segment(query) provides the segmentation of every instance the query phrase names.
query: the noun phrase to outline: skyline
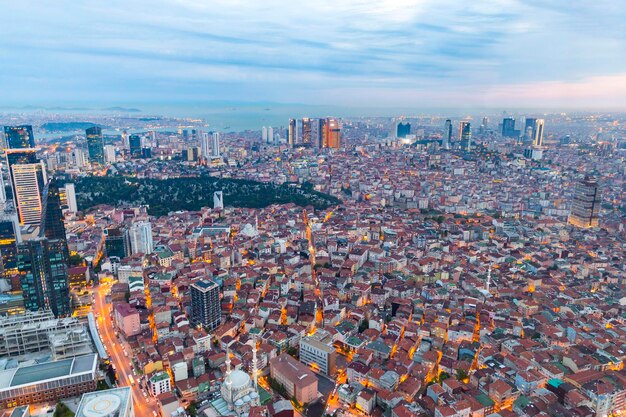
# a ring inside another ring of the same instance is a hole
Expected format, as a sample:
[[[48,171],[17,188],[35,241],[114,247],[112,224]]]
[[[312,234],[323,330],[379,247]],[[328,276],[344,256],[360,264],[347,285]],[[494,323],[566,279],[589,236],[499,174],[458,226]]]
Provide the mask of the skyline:
[[[557,108],[581,110],[626,110],[625,29],[622,25],[626,12],[617,2],[553,2],[547,7],[535,1],[495,0],[467,6],[454,1],[380,1],[375,12],[370,2],[354,0],[335,4],[326,1],[297,6],[280,1],[264,2],[263,6],[250,1],[206,3],[188,0],[180,2],[168,1],[155,5],[142,2],[74,5],[61,1],[32,8],[16,3],[4,5],[9,18],[0,30],[5,42],[0,48],[4,56],[0,84],[4,94],[0,107],[97,105],[136,105],[174,107],[217,105],[224,103],[317,106],[334,106],[348,109],[435,108]]]

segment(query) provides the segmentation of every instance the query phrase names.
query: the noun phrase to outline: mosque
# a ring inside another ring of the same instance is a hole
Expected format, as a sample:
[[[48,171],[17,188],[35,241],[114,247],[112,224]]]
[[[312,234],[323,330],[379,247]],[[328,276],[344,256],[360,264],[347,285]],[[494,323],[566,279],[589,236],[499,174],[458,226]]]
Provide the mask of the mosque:
[[[248,414],[251,406],[257,406],[260,404],[257,389],[256,350],[256,344],[253,349],[254,377],[254,382],[246,372],[238,370],[231,371],[230,351],[227,351],[226,364],[226,376],[221,387],[221,392],[222,398],[228,407],[229,413],[222,413],[228,415],[234,415],[244,417]]]

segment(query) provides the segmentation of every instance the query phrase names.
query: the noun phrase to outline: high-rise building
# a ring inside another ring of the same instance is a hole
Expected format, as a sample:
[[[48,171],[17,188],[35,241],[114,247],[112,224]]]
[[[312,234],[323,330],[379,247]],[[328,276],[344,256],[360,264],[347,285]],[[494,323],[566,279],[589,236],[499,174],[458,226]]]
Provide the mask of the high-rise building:
[[[268,141],[268,131],[267,127],[263,126],[262,129],[262,141],[263,143],[267,143]]]
[[[104,157],[106,162],[109,163],[115,163],[116,161],[116,151],[115,146],[111,145],[106,145],[104,148]]]
[[[17,247],[21,242],[21,237],[19,225],[19,222],[15,214],[7,213],[0,214],[0,276],[4,276],[7,277],[17,272]]]
[[[154,247],[152,235],[151,223],[148,221],[141,221],[133,224],[130,228],[129,233],[131,250],[133,254],[141,253],[146,254],[150,254],[154,251]]]
[[[596,178],[588,176],[584,176],[586,177],[578,183],[576,187],[570,215],[567,221],[572,225],[583,228],[597,227],[599,223],[598,215],[601,202],[598,190],[598,182]]]
[[[104,142],[101,128],[97,126],[94,126],[86,129],[86,137],[87,145],[88,149],[89,159],[92,163],[104,164]]]
[[[212,151],[211,143],[212,137],[210,137],[208,132],[201,132],[201,154],[202,158],[206,159],[210,159]]]
[[[396,126],[396,137],[399,138],[406,138],[411,132],[411,127],[410,123],[406,122],[408,123],[399,122]]]
[[[323,135],[323,147],[332,148],[340,148],[340,133],[341,129],[338,120],[332,118],[328,118],[324,120],[323,128],[324,126]]]
[[[301,138],[302,142],[305,146],[317,146],[313,143],[312,132],[312,120],[309,118],[303,118],[302,121],[302,134]]]
[[[461,148],[466,149],[467,151],[471,150],[471,126],[470,122],[461,121],[459,125],[459,139]]]
[[[135,135],[130,135],[129,139],[130,155],[131,158],[141,158],[142,153],[141,148],[142,150],[142,139],[140,135],[139,135],[133,134]]]
[[[519,137],[519,131],[515,130],[515,119],[510,117],[508,117],[503,119],[502,126],[502,130],[501,132],[503,137],[515,138]]]
[[[450,119],[447,119],[445,123],[442,142],[442,148],[446,149],[450,149],[450,147],[452,140],[452,123]]]
[[[544,123],[544,119],[536,119],[535,126],[533,133],[532,140],[533,138],[533,146],[535,147],[539,147],[543,146]]]
[[[212,155],[210,155],[214,158],[220,158],[220,136],[219,132],[213,132],[212,135]]]
[[[31,125],[21,125],[19,126],[5,126],[4,128],[6,145],[8,149],[35,148],[35,143],[33,131]]]
[[[537,119],[535,118],[531,118],[527,117],[525,120],[524,136],[524,140],[527,142],[531,142],[533,141],[534,133],[535,132]]]
[[[191,299],[191,320],[194,325],[201,325],[206,328],[213,330],[219,326],[221,322],[221,314],[220,293],[219,286],[214,282],[210,280],[201,280],[190,285]]]
[[[130,242],[127,229],[116,227],[111,227],[104,230],[105,240],[105,246],[107,257],[117,257],[121,259],[127,257],[130,253]]]
[[[224,206],[223,199],[223,192],[221,191],[215,191],[214,194],[214,209],[218,209],[223,210]]]
[[[274,143],[274,130],[271,126],[267,128],[267,142],[270,143]]]
[[[5,186],[4,177],[2,171],[2,164],[0,164],[0,210],[4,209],[6,204],[7,198],[6,190]]]
[[[61,240],[66,243],[66,231],[64,225],[64,219],[61,206],[61,193],[56,179],[52,178],[46,185],[42,193],[42,213],[40,225],[40,236],[45,237],[51,240]],[[65,250],[67,251],[67,246]]]
[[[78,211],[75,191],[75,187],[74,183],[66,183],[63,188],[60,189],[61,195],[61,205],[63,209],[75,213]]]
[[[43,164],[36,156],[34,149],[23,150],[7,151],[7,159],[13,194],[14,203],[17,210],[20,222],[22,224],[38,225],[40,223],[42,207],[41,194],[47,181],[47,177],[45,168]]]
[[[69,255],[60,203],[60,193],[56,182],[53,178],[43,189],[43,208],[38,237],[24,242],[18,245],[17,256],[17,267],[25,309],[32,311],[37,311],[41,309],[50,309],[56,317],[71,315],[68,270]]]
[[[296,126],[296,120],[292,118],[293,119],[289,119],[288,132],[288,142],[289,146],[294,146],[296,143],[296,135],[297,131]]]

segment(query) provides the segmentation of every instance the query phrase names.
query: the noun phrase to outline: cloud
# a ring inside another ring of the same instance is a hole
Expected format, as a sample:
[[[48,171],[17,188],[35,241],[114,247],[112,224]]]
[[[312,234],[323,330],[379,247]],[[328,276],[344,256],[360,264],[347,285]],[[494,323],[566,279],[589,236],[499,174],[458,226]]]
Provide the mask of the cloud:
[[[483,0],[477,3],[454,0],[355,0],[302,2],[239,0],[85,1],[60,0],[37,2],[12,2],[3,6],[5,18],[0,29],[3,64],[0,68],[1,104],[102,101],[125,103],[184,99],[207,100],[306,102],[316,104],[362,105],[366,101],[398,106],[412,104],[418,96],[437,105],[456,105],[459,97],[469,104],[511,105],[537,97],[545,101],[559,102],[560,89],[545,86],[586,85],[573,100],[581,106],[599,104],[612,93],[602,87],[603,77],[619,76],[626,62],[626,10],[612,1],[555,0],[548,3],[535,0]],[[553,91],[555,98],[546,97],[545,91]]]

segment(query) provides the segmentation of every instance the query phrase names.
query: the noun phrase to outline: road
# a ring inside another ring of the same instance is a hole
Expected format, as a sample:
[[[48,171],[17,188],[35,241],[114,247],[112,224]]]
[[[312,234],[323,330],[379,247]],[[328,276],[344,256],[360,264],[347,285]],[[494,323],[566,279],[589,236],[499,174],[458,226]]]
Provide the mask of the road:
[[[97,322],[99,326],[99,330],[103,343],[116,370],[118,375],[118,386],[130,386],[132,390],[134,401],[134,411],[136,416],[148,417],[153,415],[153,411],[158,413],[158,408],[157,401],[148,395],[148,401],[144,396],[138,380],[140,376],[134,376],[131,367],[132,352],[129,352],[129,357],[125,356],[120,342],[115,335],[115,331],[110,319],[111,305],[106,303],[106,295],[110,290],[110,286],[103,284],[94,289],[96,296],[93,306],[94,314],[98,317]],[[128,375],[133,376],[136,385],[132,385]]]

